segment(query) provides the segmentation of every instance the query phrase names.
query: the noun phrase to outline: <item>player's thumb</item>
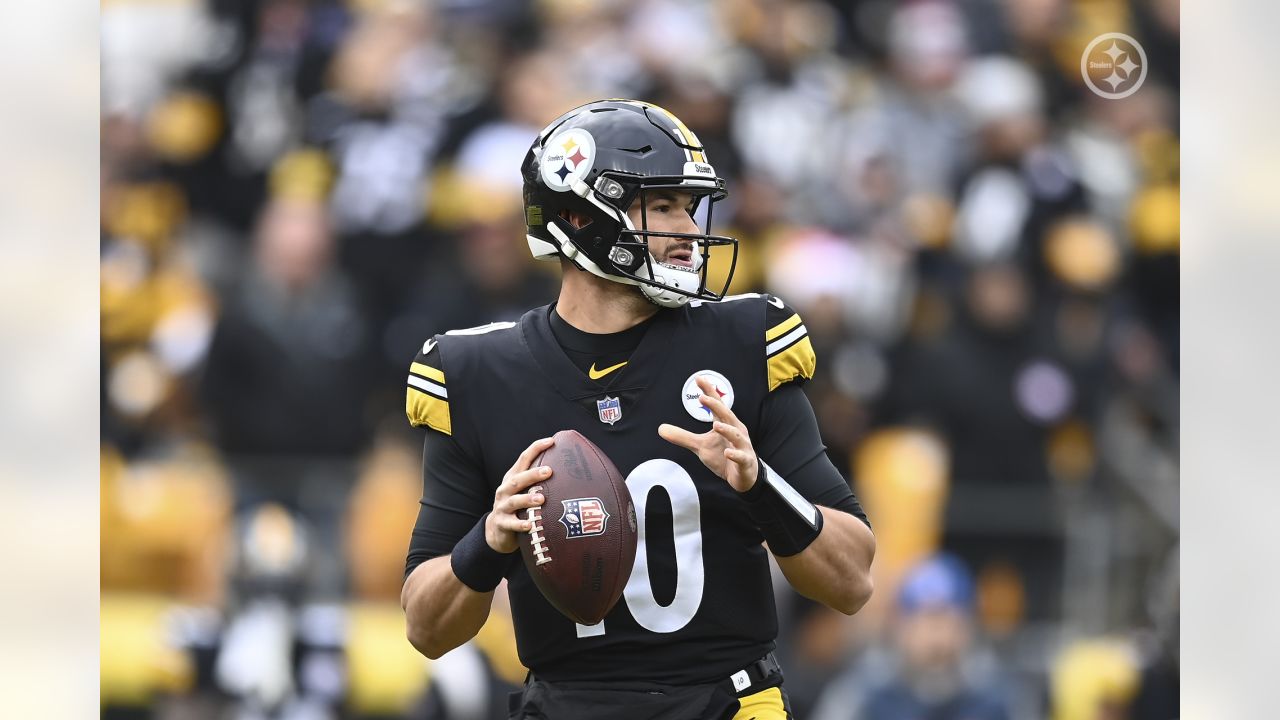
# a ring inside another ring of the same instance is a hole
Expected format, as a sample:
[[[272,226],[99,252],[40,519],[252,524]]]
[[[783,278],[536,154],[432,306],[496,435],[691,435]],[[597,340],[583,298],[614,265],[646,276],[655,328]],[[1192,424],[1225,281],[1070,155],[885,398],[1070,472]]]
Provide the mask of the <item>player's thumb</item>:
[[[658,433],[664,440],[693,451],[697,451],[699,435],[671,424],[664,423],[659,426]]]

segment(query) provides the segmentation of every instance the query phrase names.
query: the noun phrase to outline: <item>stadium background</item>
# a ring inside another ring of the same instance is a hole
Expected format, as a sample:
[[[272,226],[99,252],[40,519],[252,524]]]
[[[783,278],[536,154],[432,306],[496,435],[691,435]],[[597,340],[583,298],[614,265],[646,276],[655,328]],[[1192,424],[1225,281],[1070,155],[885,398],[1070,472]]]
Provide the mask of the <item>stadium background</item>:
[[[1178,650],[1178,3],[1164,0],[695,1],[107,0],[102,6],[102,601],[101,674],[104,717],[214,717],[287,697],[287,717],[323,717],[335,706],[354,717],[475,717],[475,701],[522,677],[500,611],[471,648],[448,661],[426,662],[406,644],[397,596],[420,484],[421,438],[403,421],[402,375],[415,350],[430,333],[508,318],[554,297],[556,273],[529,261],[522,237],[518,164],[538,128],[567,108],[596,97],[633,96],[665,105],[697,131],[732,191],[724,229],[742,240],[734,291],[775,291],[804,314],[819,356],[819,376],[808,388],[835,465],[848,473],[878,532],[874,603],[851,620],[825,611],[779,587],[787,679],[802,717],[850,717],[877,678],[892,673],[904,615],[898,580],[937,549],[954,553],[972,574],[974,643],[963,659],[1020,718],[1164,718],[1176,716]],[[1080,81],[1080,52],[1101,32],[1127,32],[1145,45],[1150,74],[1140,92],[1117,102],[1094,97]]]

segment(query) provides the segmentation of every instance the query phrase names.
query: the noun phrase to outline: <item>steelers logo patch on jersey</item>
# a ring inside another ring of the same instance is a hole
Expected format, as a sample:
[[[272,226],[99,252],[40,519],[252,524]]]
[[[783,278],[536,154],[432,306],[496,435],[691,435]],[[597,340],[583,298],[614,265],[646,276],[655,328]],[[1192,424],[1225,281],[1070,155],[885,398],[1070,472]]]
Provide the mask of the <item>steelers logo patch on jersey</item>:
[[[687,412],[695,419],[706,422],[712,422],[714,417],[710,410],[701,404],[699,400],[702,392],[696,381],[698,377],[708,377],[714,385],[715,391],[723,402],[731,409],[734,401],[734,390],[732,385],[724,375],[713,370],[707,369],[693,373],[685,382],[681,392],[681,401]]]
[[[568,190],[574,181],[582,179],[591,170],[595,156],[595,142],[590,133],[580,128],[572,128],[554,136],[545,144],[540,161],[540,170],[543,181],[551,189],[562,192]]]

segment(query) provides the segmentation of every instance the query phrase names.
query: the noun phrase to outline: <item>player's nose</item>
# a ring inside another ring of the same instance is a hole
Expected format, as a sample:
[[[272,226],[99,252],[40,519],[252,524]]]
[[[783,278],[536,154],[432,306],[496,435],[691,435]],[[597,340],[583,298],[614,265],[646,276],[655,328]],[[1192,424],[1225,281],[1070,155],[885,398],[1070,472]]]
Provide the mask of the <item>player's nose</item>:
[[[678,216],[677,228],[673,228],[675,232],[688,233],[698,233],[699,229],[697,224],[694,220],[692,216],[687,213],[681,212]]]

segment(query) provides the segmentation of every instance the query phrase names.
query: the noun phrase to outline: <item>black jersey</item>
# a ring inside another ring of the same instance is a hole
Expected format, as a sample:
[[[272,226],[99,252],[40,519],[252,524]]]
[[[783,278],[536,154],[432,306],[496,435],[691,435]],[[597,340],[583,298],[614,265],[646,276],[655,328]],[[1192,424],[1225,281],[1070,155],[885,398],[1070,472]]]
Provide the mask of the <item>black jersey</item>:
[[[808,403],[796,383],[812,376],[816,360],[801,317],[779,300],[766,295],[749,295],[658,312],[625,363],[580,370],[552,334],[550,306],[532,310],[518,321],[446,333],[428,340],[411,369],[406,409],[412,423],[434,429],[425,460],[423,509],[411,549],[409,570],[425,558],[443,555],[492,505],[493,493],[516,458],[533,440],[574,428],[602,449],[625,477],[640,520],[636,562],[622,599],[600,624],[586,628],[566,619],[545,600],[515,553],[507,575],[519,654],[525,665],[547,680],[636,680],[684,684],[718,681],[772,650],[777,625],[767,552],[740,496],[687,450],[661,439],[656,430],[664,421],[700,433],[710,429],[710,413],[697,402],[696,375],[711,372],[732,410],[747,427],[758,454],[811,501],[864,517],[846,482],[825,456]],[[807,421],[769,410],[771,397],[800,399]]]

